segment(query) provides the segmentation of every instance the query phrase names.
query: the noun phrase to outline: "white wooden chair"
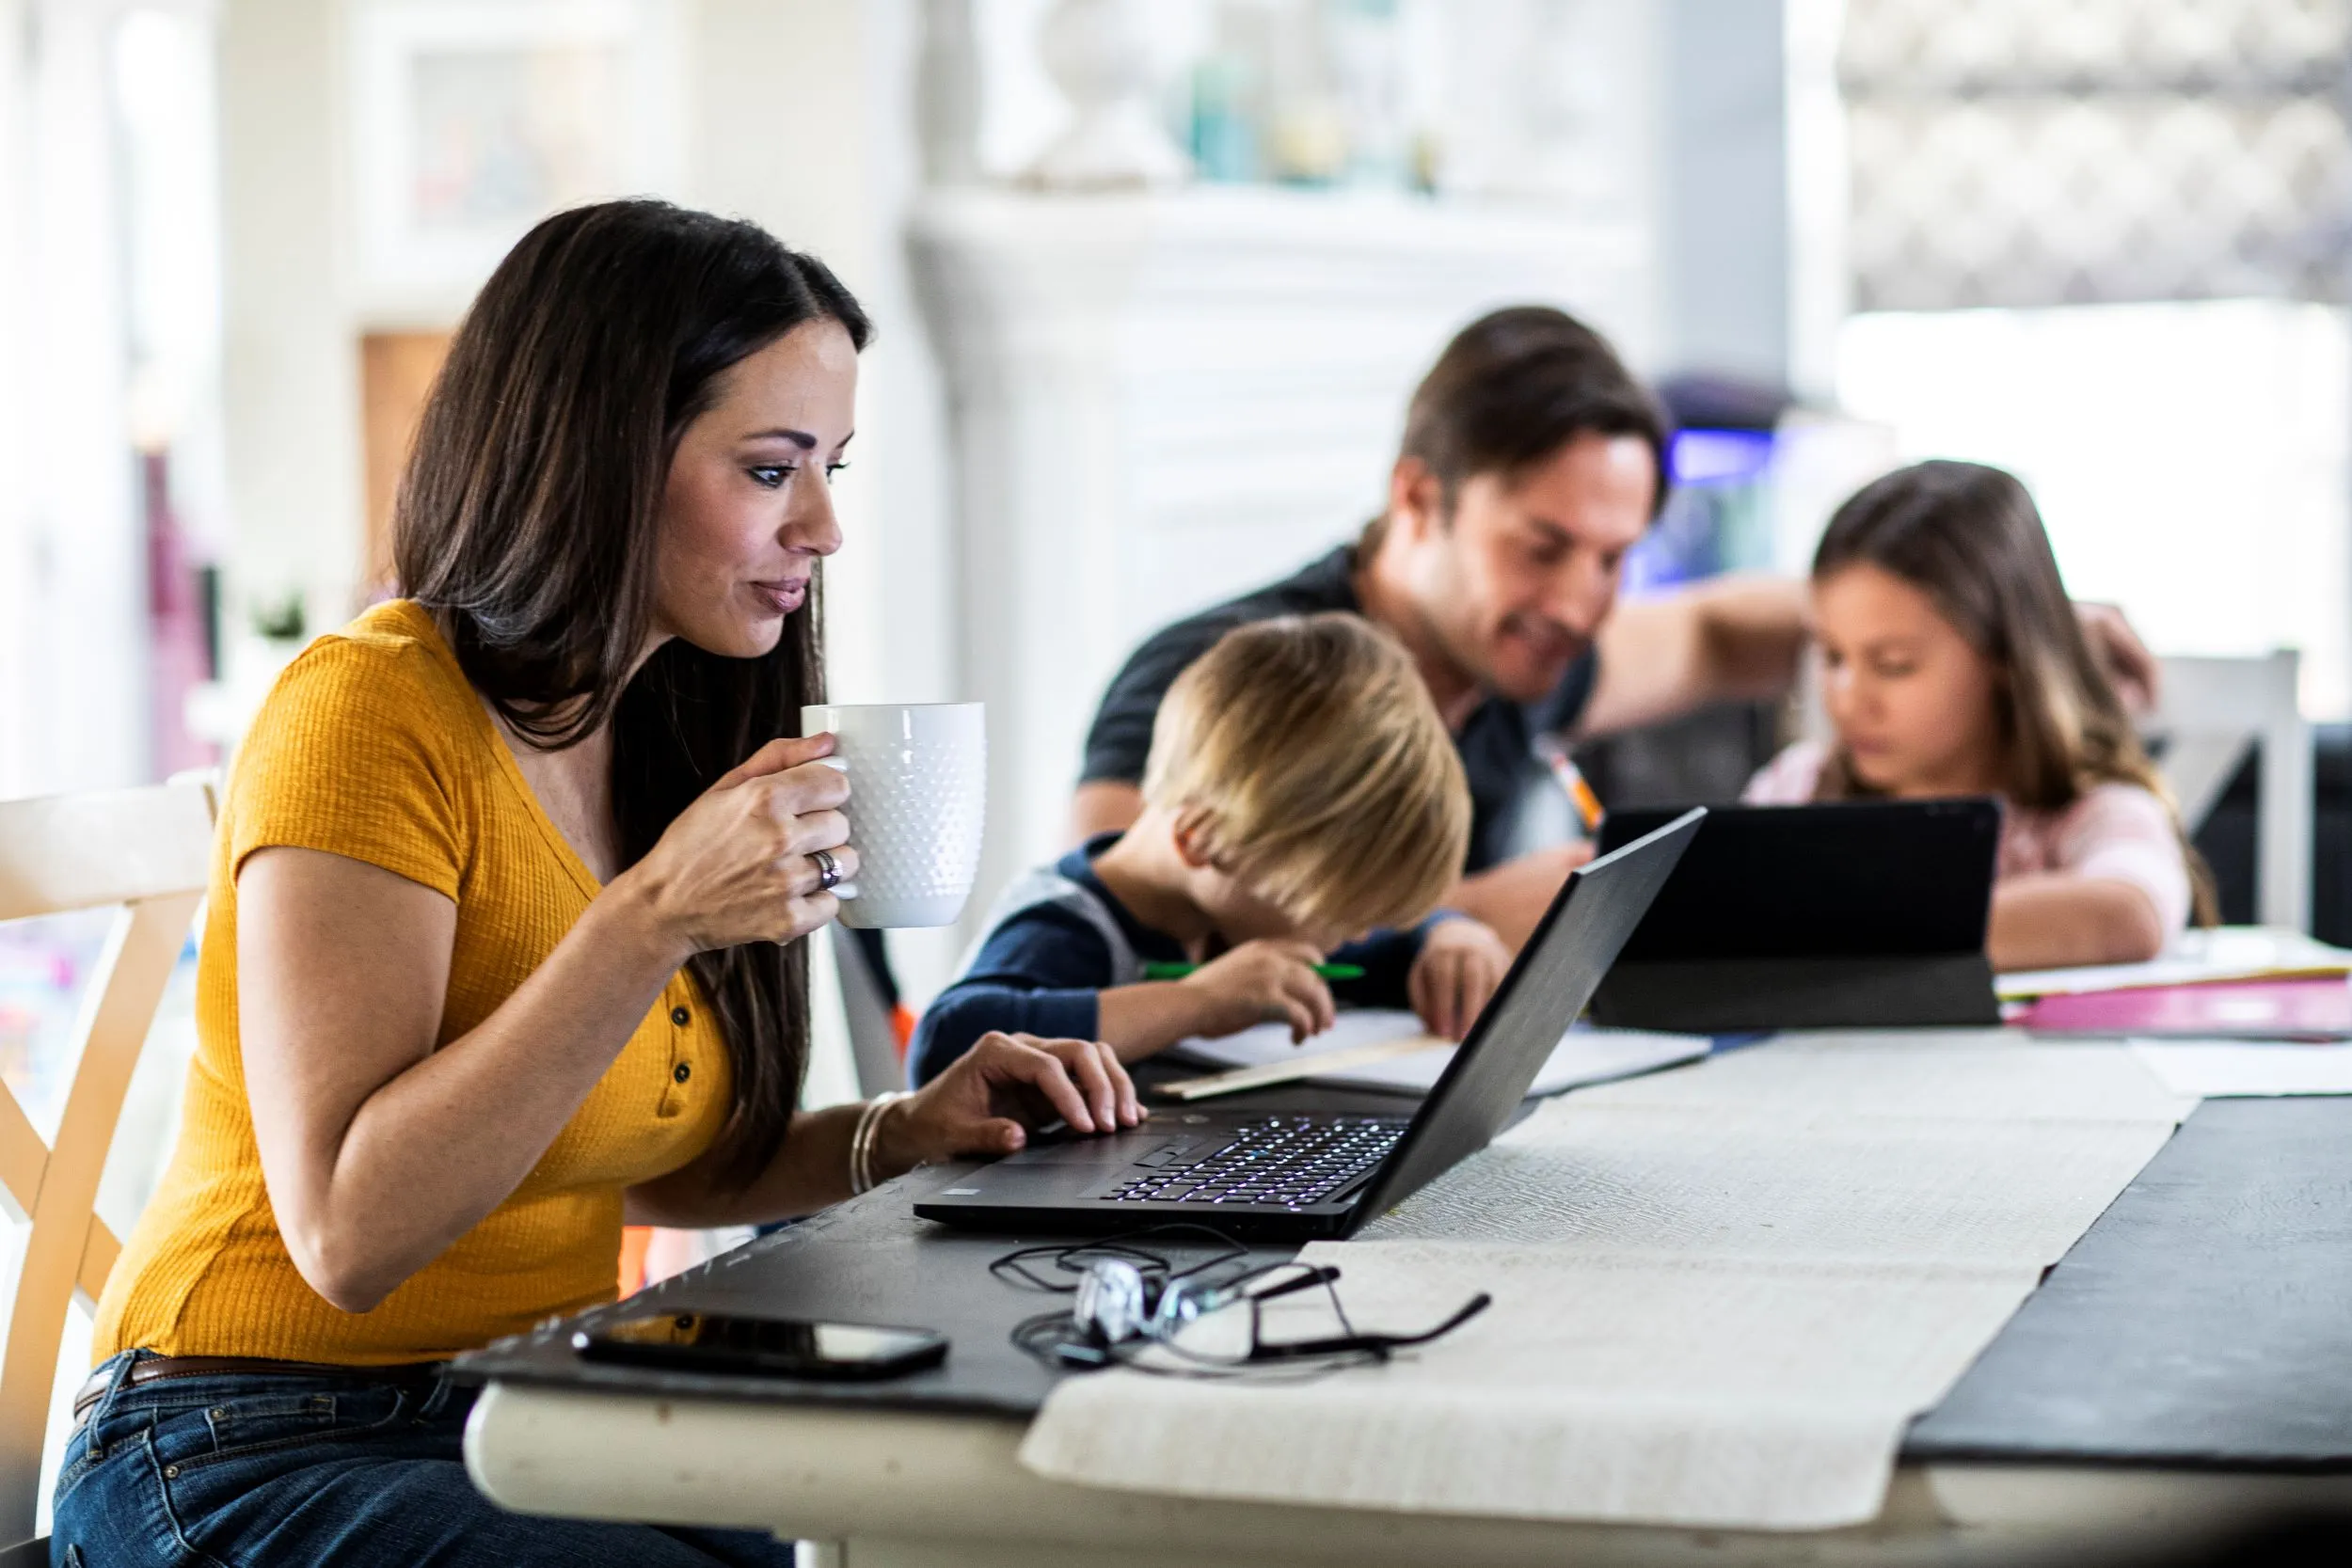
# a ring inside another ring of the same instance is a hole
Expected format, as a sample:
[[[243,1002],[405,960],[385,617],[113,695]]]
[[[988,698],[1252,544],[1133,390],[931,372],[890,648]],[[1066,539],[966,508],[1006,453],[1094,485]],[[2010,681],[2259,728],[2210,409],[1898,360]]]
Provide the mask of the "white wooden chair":
[[[34,1542],[43,1443],[68,1310],[76,1296],[94,1304],[119,1252],[119,1243],[93,1208],[126,1090],[158,1006],[206,887],[215,812],[215,786],[207,775],[120,791],[0,802],[0,922],[119,904],[120,909],[84,999],[74,1032],[74,1064],[54,1145],[45,1142],[12,1094],[0,1085],[0,1203],[29,1229],[0,1354],[0,1543],[24,1543],[0,1550],[0,1566],[47,1561],[45,1544]]]
[[[2311,919],[2314,816],[2313,742],[2297,702],[2299,655],[2292,649],[2254,657],[2168,657],[2161,660],[2162,693],[2156,713],[2145,726],[2189,832],[2194,832],[2211,813],[2249,751],[2259,747],[2262,763],[2257,816],[2256,918],[2262,926],[2309,932]]]

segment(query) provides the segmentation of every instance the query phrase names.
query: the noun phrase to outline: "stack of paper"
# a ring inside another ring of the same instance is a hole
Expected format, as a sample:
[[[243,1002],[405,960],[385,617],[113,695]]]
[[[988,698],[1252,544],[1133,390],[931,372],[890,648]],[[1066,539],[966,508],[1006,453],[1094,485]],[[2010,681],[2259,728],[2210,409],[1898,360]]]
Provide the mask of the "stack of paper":
[[[1280,1079],[1254,1073],[1255,1082],[1308,1080],[1318,1084],[1427,1094],[1451,1060],[1454,1046],[1425,1033],[1414,1014],[1403,1010],[1366,1009],[1342,1012],[1334,1028],[1298,1046],[1292,1042],[1287,1025],[1268,1024],[1217,1039],[1189,1039],[1171,1049],[1169,1056],[1223,1072],[1280,1067]],[[1539,1072],[1530,1093],[1549,1096],[1577,1086],[1619,1079],[1707,1056],[1711,1045],[1708,1037],[1580,1027],[1567,1032]],[[1329,1057],[1327,1069],[1315,1065]]]
[[[2220,1040],[2133,1041],[2135,1055],[2174,1093],[2201,1098],[2253,1098],[2352,1095],[2352,1045],[2306,1045]]]
[[[2337,1039],[2352,1036],[2352,984],[2342,977],[2324,978],[2274,978],[2143,987],[2044,996],[2020,1010],[2009,1022],[2036,1033],[2240,1038],[2278,1040]]]
[[[2144,963],[2091,966],[2005,974],[1996,977],[1995,991],[2004,1002],[2143,988],[2279,979],[2338,978],[2352,974],[2352,952],[2331,946],[2297,932],[2261,927],[2219,927],[2185,932],[2161,958]]]

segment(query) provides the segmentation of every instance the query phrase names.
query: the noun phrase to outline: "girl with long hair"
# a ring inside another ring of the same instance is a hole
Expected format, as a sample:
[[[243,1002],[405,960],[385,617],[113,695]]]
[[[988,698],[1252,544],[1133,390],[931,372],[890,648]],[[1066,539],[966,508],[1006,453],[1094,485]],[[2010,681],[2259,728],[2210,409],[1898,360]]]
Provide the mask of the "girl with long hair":
[[[853,1138],[879,1177],[959,1154],[1010,1152],[1043,1114],[1088,1132],[1139,1120],[1133,1086],[1103,1046],[996,1035],[914,1097],[810,1113],[798,1108],[809,1031],[804,937],[834,916],[834,882],[856,870],[830,736],[796,736],[800,705],[819,696],[818,562],[842,544],[829,489],[850,439],[865,313],[828,270],[751,225],[638,200],[575,209],[539,224],[498,267],[457,333],[426,410],[397,506],[398,596],[304,651],[272,690],[238,754],[222,807],[199,974],[199,1044],[174,1160],[110,1276],[55,1500],[56,1560],[127,1568],[147,1564],[783,1565],[791,1548],[761,1536],[509,1516],[469,1484],[459,1449],[473,1393],[444,1376],[450,1356],[613,1297],[624,1221],[700,1227],[801,1214],[850,1195]]]
[[[1819,546],[1812,569],[1812,612],[1834,743],[1798,742],[1753,779],[1743,798],[1765,804],[1868,797],[1999,796],[2007,806],[1987,944],[1996,970],[2145,960],[2192,915],[2211,919],[2211,896],[2167,791],[2117,695],[2088,647],[2037,512],[2024,485],[2002,469],[1935,460],[1899,470],[1865,486],[1837,511]]]

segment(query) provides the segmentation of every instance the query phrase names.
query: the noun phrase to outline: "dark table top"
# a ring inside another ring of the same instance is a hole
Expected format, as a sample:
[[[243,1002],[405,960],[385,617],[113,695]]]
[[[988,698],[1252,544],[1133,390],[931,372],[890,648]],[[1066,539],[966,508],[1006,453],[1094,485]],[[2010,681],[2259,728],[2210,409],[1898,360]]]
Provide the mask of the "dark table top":
[[[1915,1424],[1905,1452],[1913,1458],[2105,1462],[2210,1468],[2352,1470],[2352,1097],[2215,1101],[2204,1103],[2058,1265],[1938,1407]]]
[[[1009,1336],[1022,1320],[1067,1306],[1069,1298],[1015,1287],[992,1275],[990,1261],[1025,1245],[1070,1243],[1069,1236],[1014,1237],[961,1233],[912,1215],[912,1203],[924,1193],[952,1184],[979,1166],[963,1163],[918,1170],[615,1304],[459,1358],[461,1371],[515,1382],[785,1403],[818,1403],[1033,1416],[1059,1376],[1013,1346]],[[573,1329],[647,1308],[749,1314],[925,1327],[951,1339],[948,1360],[936,1370],[872,1385],[810,1383],[677,1373],[580,1359],[568,1346]],[[1292,1085],[1231,1097],[1223,1103],[1273,1113],[1293,1111],[1407,1113],[1419,1102],[1412,1097]],[[1181,1267],[1221,1251],[1212,1243],[1187,1244],[1155,1238],[1147,1244]],[[1295,1254],[1295,1246],[1252,1249],[1252,1260],[1277,1263]],[[1145,1065],[1139,1084],[1199,1073]]]
[[[2072,1250],[1938,1407],[1915,1425],[1904,1457],[2352,1471],[2352,1098],[2215,1101],[2202,1106]],[[1029,1417],[1058,1377],[1009,1342],[1016,1323],[1066,1302],[993,1278],[988,1263],[1015,1247],[1057,1238],[977,1237],[952,1232],[911,1215],[913,1198],[973,1167],[920,1171],[580,1320],[501,1341],[460,1362],[466,1371],[511,1382],[665,1395]],[[571,1327],[646,1307],[913,1324],[946,1333],[953,1350],[939,1370],[866,1386],[690,1375],[580,1361],[567,1347]],[[1269,1110],[1396,1110],[1395,1097],[1290,1087],[1252,1095],[1248,1103]],[[1170,1257],[1197,1261],[1208,1249],[1165,1246]]]

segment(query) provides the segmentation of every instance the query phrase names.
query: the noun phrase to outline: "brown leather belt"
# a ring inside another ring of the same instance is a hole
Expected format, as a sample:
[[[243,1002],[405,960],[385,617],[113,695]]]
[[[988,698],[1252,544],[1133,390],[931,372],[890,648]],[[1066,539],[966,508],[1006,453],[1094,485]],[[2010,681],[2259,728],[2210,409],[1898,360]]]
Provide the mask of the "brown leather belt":
[[[236,1356],[153,1356],[132,1362],[126,1380],[131,1387],[170,1379],[230,1375],[238,1376],[333,1377],[354,1380],[399,1382],[429,1381],[445,1368],[445,1363],[437,1362],[370,1366],[337,1365]],[[73,1403],[73,1428],[78,1431],[113,1384],[114,1371],[101,1368],[77,1390]]]

